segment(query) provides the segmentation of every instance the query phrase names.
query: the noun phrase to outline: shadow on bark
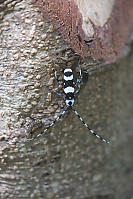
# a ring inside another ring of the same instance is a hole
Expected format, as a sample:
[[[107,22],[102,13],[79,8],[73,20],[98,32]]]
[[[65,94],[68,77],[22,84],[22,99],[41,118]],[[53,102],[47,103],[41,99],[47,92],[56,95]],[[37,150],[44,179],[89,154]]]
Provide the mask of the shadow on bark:
[[[111,138],[112,144],[108,145],[98,141],[94,136],[90,135],[88,131],[71,111],[68,114],[43,136],[30,142],[25,143],[21,146],[17,147],[12,147],[1,152],[0,181],[0,199],[9,198],[40,198],[83,199],[116,199],[120,198],[125,199],[131,199],[133,195],[132,185],[133,179],[133,172],[132,168],[133,162],[132,134],[133,124],[133,111],[132,107],[133,91],[132,87],[133,83],[132,73],[133,75],[133,55],[129,56],[118,64],[103,69],[102,71],[98,70],[88,77],[88,81],[85,87],[82,88],[79,95],[76,100],[75,106],[77,110],[91,127],[99,132],[107,138]]]

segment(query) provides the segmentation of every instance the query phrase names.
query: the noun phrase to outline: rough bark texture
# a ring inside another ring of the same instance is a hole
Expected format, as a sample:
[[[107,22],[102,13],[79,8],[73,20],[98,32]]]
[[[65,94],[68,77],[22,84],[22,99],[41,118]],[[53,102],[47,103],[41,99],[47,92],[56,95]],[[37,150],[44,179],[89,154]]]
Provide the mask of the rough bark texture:
[[[80,55],[84,57],[86,56],[90,56],[96,59],[103,59],[109,62],[114,62],[123,55],[123,50],[124,46],[127,41],[129,34],[130,29],[133,22],[133,1],[129,0],[121,0],[109,1],[103,0],[99,2],[98,0],[94,0],[92,4],[92,0],[81,1],[77,0],[72,0],[68,1],[64,0],[36,0],[37,4],[43,13],[45,17],[49,18],[56,26],[61,32],[66,40],[75,51]],[[88,16],[83,15],[88,12]],[[89,10],[95,10],[91,13]],[[95,4],[92,9],[90,7]],[[103,7],[99,5],[102,3]]]
[[[52,61],[56,61],[58,72],[67,66],[76,68],[78,59],[76,55],[69,49],[66,50],[67,45],[58,31],[54,30],[52,25],[45,19],[31,1],[23,0],[19,2],[18,0],[1,1],[0,7],[1,11],[0,16],[0,95],[0,199],[27,199],[31,198],[44,199],[60,199],[116,199],[120,198],[125,199],[133,197],[132,187],[133,175],[132,167],[133,163],[132,145],[133,113],[132,105],[133,93],[132,84],[133,86],[133,66],[132,68],[133,59],[132,55],[121,61],[119,64],[110,66],[90,65],[88,58],[81,61],[81,68],[89,73],[83,75],[83,83],[80,93],[75,102],[75,107],[89,125],[100,134],[111,140],[112,145],[106,145],[100,142],[94,137],[90,135],[88,131],[71,111],[49,131],[41,137],[32,141],[28,141],[25,135],[32,131],[39,133],[40,131],[39,127],[44,123],[44,129],[49,122],[59,115],[64,106],[62,99],[52,92],[55,87]],[[23,142],[22,135],[27,142]]]
[[[8,139],[14,136],[14,131],[19,134],[21,128],[21,135],[26,133],[29,129],[30,132],[32,127],[33,122],[38,120],[41,124],[41,120],[43,117],[43,122],[46,122],[44,118],[49,118],[53,112],[55,113],[61,103],[62,99],[57,100],[56,98],[51,98],[53,86],[54,79],[53,75],[53,66],[52,61],[56,55],[56,52],[54,55],[55,48],[61,49],[61,46],[63,46],[63,40],[59,34],[54,32],[53,27],[50,23],[44,22],[43,18],[37,10],[39,9],[31,3],[33,1],[20,1],[20,3],[17,1],[4,1],[1,5],[1,30],[0,38],[1,42],[0,49],[0,109],[0,127],[1,139]],[[3,136],[4,132],[6,134]]]
[[[121,61],[119,65],[106,68],[106,67],[101,70],[97,70],[89,76],[89,80],[85,87],[81,91],[75,104],[77,110],[91,126],[99,132],[103,131],[102,135],[111,140],[111,145],[106,145],[100,142],[88,133],[88,132],[75,115],[71,112],[54,126],[48,133],[39,138],[20,146],[19,149],[13,145],[9,148],[0,152],[0,198],[3,199],[7,198],[12,199],[17,198],[30,199],[28,198],[49,199],[78,199],[131,199],[133,195],[132,183],[133,181],[133,172],[132,168],[133,162],[133,135],[132,131],[133,127],[133,111],[132,107],[133,91],[132,87],[133,83],[132,73],[133,75],[133,56]]]

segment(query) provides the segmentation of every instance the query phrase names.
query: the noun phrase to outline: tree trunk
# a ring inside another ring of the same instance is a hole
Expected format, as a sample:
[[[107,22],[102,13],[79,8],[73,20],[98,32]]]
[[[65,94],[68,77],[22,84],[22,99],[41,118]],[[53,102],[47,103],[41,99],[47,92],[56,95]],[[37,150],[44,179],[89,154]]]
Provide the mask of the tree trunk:
[[[59,52],[66,47],[66,46],[60,34],[53,29],[53,25],[43,18],[37,8],[31,1],[4,1],[1,5],[1,47],[0,52],[1,50],[0,79],[1,77],[0,86],[0,100],[1,106],[0,113],[1,139],[9,139],[14,137],[15,133],[25,136],[25,133],[32,131],[32,126],[37,127],[37,124],[42,126],[42,120],[43,118],[43,123],[48,122],[44,120],[47,120],[54,117],[56,110],[59,114],[61,108],[59,107],[63,100],[54,98],[53,90],[54,80],[53,65],[52,61],[57,57],[57,49]]]
[[[101,44],[99,48],[95,47],[99,44],[99,34],[95,34],[88,37],[81,33],[79,41],[81,48],[76,47],[71,41],[74,37],[73,30],[70,33],[70,42],[66,37],[63,29],[56,30],[57,25],[52,14],[46,16],[50,19],[45,19],[39,9],[42,4],[51,1],[42,1],[38,0],[34,5],[32,1],[20,0],[6,0],[1,2],[0,7],[1,12],[0,35],[1,42],[0,49],[0,155],[0,199],[9,198],[9,199],[20,198],[31,198],[48,199],[52,198],[73,199],[116,199],[120,198],[124,199],[131,198],[133,194],[132,187],[133,176],[132,167],[133,163],[132,156],[132,143],[133,113],[132,109],[133,89],[132,90],[133,80],[132,76],[133,70],[132,64],[133,60],[133,56],[130,55],[117,64],[105,65],[106,62],[110,62],[120,58],[121,51],[127,37],[131,23],[131,18],[126,26],[120,48],[118,48],[120,41],[113,39],[113,44],[116,42],[115,48],[111,47],[107,53],[103,55],[106,50],[105,43]],[[54,76],[54,62],[56,65],[60,80],[61,78],[62,70],[68,66],[73,68],[76,75],[76,69],[79,58],[81,61],[81,66],[83,74],[83,81],[80,92],[75,101],[75,108],[89,125],[92,129],[96,130],[104,137],[110,140],[112,144],[108,145],[104,144],[91,135],[75,114],[70,111],[45,134],[31,141],[27,141],[27,136],[31,133],[34,135],[39,133],[64,110],[64,102],[62,98],[56,95],[53,91],[57,86]],[[94,42],[87,51],[83,43],[84,35],[86,39],[94,38]],[[116,1],[110,1],[108,9],[112,9],[104,14],[107,19],[106,23],[113,10]],[[80,1],[76,0],[74,1],[65,1],[70,3],[75,2],[76,6],[82,15]],[[111,48],[114,53],[117,48],[119,56],[113,57],[113,54],[109,54]],[[107,44],[111,45],[110,40],[110,35],[106,34]],[[129,45],[125,50],[125,54],[132,50]],[[99,60],[94,60],[87,57],[91,55]],[[105,31],[105,26],[101,25],[101,30]],[[108,4],[104,4],[103,12]],[[42,9],[44,15],[46,15],[46,10]],[[127,15],[131,16],[130,9]],[[56,0],[52,3],[57,3],[60,2]],[[102,52],[102,46],[104,46],[104,50]],[[102,57],[103,62],[99,61]],[[73,49],[69,48],[73,45]],[[63,40],[66,39],[67,43]]]

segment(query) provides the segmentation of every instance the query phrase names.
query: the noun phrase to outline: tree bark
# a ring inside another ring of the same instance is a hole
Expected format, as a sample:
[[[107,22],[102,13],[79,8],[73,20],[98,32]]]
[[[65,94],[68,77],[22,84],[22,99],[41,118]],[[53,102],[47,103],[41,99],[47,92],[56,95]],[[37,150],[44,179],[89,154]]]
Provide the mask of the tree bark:
[[[68,43],[80,56],[85,57],[91,56],[96,59],[103,59],[110,63],[114,62],[118,59],[123,55],[123,48],[129,36],[129,31],[133,23],[133,1],[127,0],[112,0],[108,1],[104,0],[98,1],[100,0],[86,0],[82,1],[78,0],[71,0],[67,1],[63,0],[37,0],[36,3],[38,5],[45,17],[48,17],[51,21],[55,23],[56,26],[61,32]]]
[[[0,53],[1,51],[0,60],[0,107],[0,126],[1,140],[7,140],[13,137],[17,134],[25,136],[26,133],[32,131],[32,126],[38,127],[38,125],[42,125],[42,118],[44,124],[49,118],[53,119],[55,112],[59,112],[62,99],[57,99],[53,97],[53,84],[54,80],[53,65],[52,61],[55,59],[57,52],[65,48],[66,46],[60,34],[53,29],[53,25],[43,18],[38,9],[33,3],[32,1],[4,1],[1,5],[1,44]]]
[[[60,112],[60,104],[63,104],[61,99],[51,98],[53,95],[54,80],[53,65],[53,61],[57,63],[61,68],[66,67],[66,64],[70,65],[77,64],[78,60],[77,55],[71,50],[67,49],[68,45],[64,41],[63,37],[59,32],[55,30],[53,25],[48,21],[52,21],[57,26],[54,19],[57,8],[58,8],[58,14],[56,18],[59,25],[59,30],[62,31],[66,30],[68,23],[74,28],[74,24],[79,30],[81,26],[77,27],[77,22],[74,14],[71,21],[69,21],[61,27],[65,28],[62,30],[60,25],[63,21],[65,16],[66,6],[65,1],[61,0],[52,2],[48,1],[37,0],[34,6],[33,1],[25,2],[27,1],[14,1],[10,0],[1,2],[1,48],[0,50],[1,54],[0,61],[1,59],[0,72],[1,77],[0,86],[0,99],[1,107],[0,113],[1,117],[0,120],[2,139],[7,139],[14,135],[13,131],[22,134],[32,131],[33,126],[37,127],[41,125],[43,118],[43,123],[46,123],[45,118],[47,119],[51,117],[51,113]],[[70,11],[74,2],[77,6],[75,7],[82,17],[82,27],[85,35],[89,34],[88,38],[93,38],[95,30],[90,21],[105,32],[104,27],[105,25],[111,17],[115,19],[112,15],[114,6],[116,2],[112,0],[108,3],[102,1],[102,5],[107,12],[102,12],[101,4],[94,0],[91,4],[89,0],[82,3],[79,1],[70,1]],[[126,14],[118,20],[121,21],[125,16],[130,16],[128,23],[124,27],[126,34],[129,32],[129,27],[131,23],[131,16],[130,3],[127,3],[123,9],[127,9],[127,15]],[[97,48],[97,44],[90,48],[92,58],[95,50],[98,52],[94,54],[100,58],[101,58],[101,50]],[[83,63],[84,70],[89,71],[91,70],[88,61],[88,57],[83,59],[84,65]],[[44,15],[47,15],[48,20],[43,18],[43,17],[36,6],[36,4],[40,7],[40,5]],[[110,32],[107,31],[106,47],[109,49]],[[104,49],[107,52],[102,54],[107,54],[107,57],[112,56],[110,50]],[[119,45],[118,39],[113,38],[114,42],[118,48]],[[87,26],[84,25],[85,21],[84,20],[88,17],[89,21]],[[64,5],[63,15],[60,13],[62,9],[61,5]],[[72,28],[69,37],[74,34]],[[3,133],[8,134],[8,137],[3,137]],[[68,16],[71,16],[73,12],[71,11]],[[125,39],[121,38],[124,45]],[[120,30],[117,35],[121,32],[125,32]],[[91,5],[92,8],[90,13],[90,7]],[[74,40],[70,39],[69,43]],[[35,125],[33,125],[33,121],[35,121]],[[76,49],[73,44],[73,49]],[[87,6],[89,4],[87,13]],[[58,20],[60,16],[62,19]],[[117,53],[120,54],[121,50]],[[93,63],[92,68],[94,69]]]
[[[116,199],[120,198],[124,199],[131,198],[133,194],[132,189],[132,181],[133,177],[132,166],[132,143],[133,113],[132,109],[133,89],[132,90],[133,80],[132,76],[133,70],[132,65],[133,59],[132,54],[122,60],[119,64],[105,65],[107,61],[118,59],[120,57],[110,58],[114,56],[107,51],[104,58],[101,52],[102,44],[97,49],[99,35],[94,33],[95,37],[89,32],[89,38],[95,38],[91,45],[88,55],[98,59],[103,58],[103,62],[85,57],[75,48],[71,49],[69,47],[73,45],[65,38],[68,43],[64,41],[63,34],[60,33],[61,29],[55,29],[56,24],[52,17],[44,18],[40,10],[36,5],[40,6],[43,1],[38,0],[34,5],[32,1],[22,0],[3,0],[0,5],[0,42],[1,40],[0,49],[0,199],[9,198],[9,199],[20,198],[41,198],[86,199]],[[69,113],[46,134],[37,139],[27,142],[23,144],[23,141],[27,141],[27,136],[32,132],[33,134],[38,133],[43,129],[60,114],[64,107],[63,99],[57,96],[52,90],[57,87],[54,76],[54,61],[56,64],[60,79],[63,69],[69,66],[76,70],[79,58],[81,61],[81,66],[83,73],[83,82],[79,96],[75,99],[75,105],[76,109],[90,126],[98,132],[102,132],[103,137],[108,138],[113,143],[110,145],[105,145],[93,137],[72,112]],[[115,1],[110,1],[108,9],[111,9],[105,15],[107,20],[99,21],[104,32],[106,28],[105,24],[109,20]],[[80,1],[65,1],[68,2],[75,2],[78,9],[82,13]],[[125,35],[129,34],[129,24],[128,22],[126,28]],[[125,42],[126,35],[122,41],[122,45],[118,54],[120,55],[122,47]],[[112,39],[113,43],[118,47],[118,40]],[[125,52],[126,55],[130,49],[129,45]],[[106,39],[107,48],[111,44]],[[90,27],[92,23],[88,25],[91,31],[96,30]],[[101,37],[104,41],[104,33]],[[83,35],[81,35],[81,41],[83,41]],[[55,0],[54,3],[59,3]]]

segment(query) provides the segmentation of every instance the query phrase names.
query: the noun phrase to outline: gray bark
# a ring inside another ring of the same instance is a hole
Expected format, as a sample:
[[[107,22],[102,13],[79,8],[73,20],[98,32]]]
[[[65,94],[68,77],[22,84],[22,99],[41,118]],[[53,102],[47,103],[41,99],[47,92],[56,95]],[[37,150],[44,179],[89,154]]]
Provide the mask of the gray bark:
[[[50,60],[54,60],[55,54],[55,49],[61,49],[61,46],[66,47],[63,44],[63,40],[59,34],[53,30],[53,26],[45,20],[37,10],[38,10],[32,3],[32,1],[26,2],[28,1],[6,1],[0,5],[4,9],[1,13],[1,45],[0,50],[1,54],[0,59],[0,107],[0,125],[1,127],[0,132],[3,139],[9,139],[13,136],[16,131],[18,135],[21,129],[21,134],[25,134],[28,130],[31,131],[33,121],[37,122],[41,122],[41,119],[49,116],[52,112],[56,113],[55,112],[58,107],[60,100],[57,101],[55,98],[51,100],[51,94],[53,86],[53,73],[52,69],[53,65]],[[3,134],[5,134],[4,138],[3,138]]]
[[[133,175],[132,169],[133,161],[132,143],[133,113],[132,105],[133,91],[132,87],[133,83],[132,73],[133,75],[133,57],[131,54],[116,65],[90,65],[88,58],[82,60],[81,68],[87,73],[83,73],[83,83],[80,93],[76,99],[75,106],[76,109],[90,126],[93,129],[103,136],[111,140],[112,144],[108,145],[100,142],[94,136],[90,135],[88,131],[76,117],[73,112],[68,112],[65,117],[44,135],[39,138],[24,143],[22,137],[26,140],[26,136],[31,132],[38,133],[43,122],[44,127],[58,115],[59,115],[64,106],[62,99],[52,92],[55,87],[52,61],[56,62],[59,71],[67,65],[77,64],[78,57],[74,53],[69,50],[64,50],[67,46],[59,32],[54,30],[53,26],[38,12],[36,7],[29,1],[24,0],[22,1],[4,1],[1,13],[0,78],[0,140],[0,198],[3,199],[7,198],[12,199],[17,198],[37,198],[41,199],[45,198],[80,199],[116,199],[120,198],[125,199],[133,197],[132,187]]]

